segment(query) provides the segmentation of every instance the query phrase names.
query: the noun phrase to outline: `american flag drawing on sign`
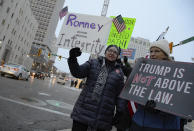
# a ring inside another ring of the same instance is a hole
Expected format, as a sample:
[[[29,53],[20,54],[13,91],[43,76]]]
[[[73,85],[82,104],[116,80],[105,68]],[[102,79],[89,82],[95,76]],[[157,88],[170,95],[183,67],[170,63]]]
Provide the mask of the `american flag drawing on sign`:
[[[67,6],[63,8],[59,13],[59,16],[61,20],[68,12],[68,7]]]
[[[121,49],[121,57],[126,56],[130,59],[134,59],[135,57],[135,55],[136,49],[130,48],[128,49]]]
[[[113,19],[113,22],[118,32],[119,33],[123,31],[126,27],[126,26],[123,19],[121,15],[117,16],[117,17]]]

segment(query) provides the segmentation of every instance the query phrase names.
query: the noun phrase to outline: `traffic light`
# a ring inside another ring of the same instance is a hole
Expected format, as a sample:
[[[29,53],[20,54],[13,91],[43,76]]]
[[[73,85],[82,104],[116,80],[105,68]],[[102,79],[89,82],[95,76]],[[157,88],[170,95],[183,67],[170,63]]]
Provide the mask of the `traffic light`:
[[[169,43],[170,53],[172,53],[173,43],[174,42],[171,42]]]
[[[52,57],[51,56],[51,53],[48,53],[48,58]]]
[[[58,60],[60,61],[62,57],[63,56],[58,56]]]
[[[38,50],[38,54],[36,55],[40,56],[42,53],[42,49],[40,47]]]

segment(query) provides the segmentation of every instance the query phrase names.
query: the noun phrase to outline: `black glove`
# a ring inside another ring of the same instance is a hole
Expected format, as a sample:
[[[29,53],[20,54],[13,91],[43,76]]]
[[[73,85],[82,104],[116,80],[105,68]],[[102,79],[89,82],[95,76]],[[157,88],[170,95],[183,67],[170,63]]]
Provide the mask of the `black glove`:
[[[187,119],[187,122],[192,122],[192,119]]]
[[[151,112],[155,112],[157,110],[153,109],[156,107],[156,102],[153,100],[149,100],[146,102],[145,109],[146,110]]]
[[[72,48],[69,52],[69,58],[75,58],[81,55],[82,53],[79,47],[74,47],[76,48]]]

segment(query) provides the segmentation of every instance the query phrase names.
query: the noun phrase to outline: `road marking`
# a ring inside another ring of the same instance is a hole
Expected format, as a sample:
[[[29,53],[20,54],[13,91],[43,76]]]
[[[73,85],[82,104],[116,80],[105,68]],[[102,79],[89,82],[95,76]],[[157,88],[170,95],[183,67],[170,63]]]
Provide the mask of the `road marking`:
[[[66,109],[71,110],[73,109],[73,105],[68,104],[60,101],[54,100],[46,100],[47,103],[54,106]]]
[[[70,114],[64,113],[57,111],[45,108],[41,107],[34,106],[29,104],[17,101],[15,101],[15,100],[0,96],[0,99],[11,102],[23,105],[29,107],[41,110],[56,114],[61,115],[66,117],[70,117]]]
[[[38,93],[39,95],[50,96],[49,94],[41,92]]]

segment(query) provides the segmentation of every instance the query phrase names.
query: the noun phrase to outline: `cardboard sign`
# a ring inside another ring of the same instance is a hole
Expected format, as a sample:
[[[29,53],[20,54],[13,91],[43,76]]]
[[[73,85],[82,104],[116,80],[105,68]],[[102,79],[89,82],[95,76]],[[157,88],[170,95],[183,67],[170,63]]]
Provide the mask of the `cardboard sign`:
[[[112,23],[112,18],[110,18],[99,16],[95,16],[82,14],[74,13],[68,13],[64,21],[62,28],[60,32],[60,35],[57,41],[58,45],[62,48],[69,49],[76,47],[80,47],[81,51],[84,52],[92,54],[104,55],[104,51],[106,47],[106,44],[110,30]]]
[[[131,74],[126,82],[125,87],[121,93],[120,96],[125,99],[131,100],[143,105],[149,100],[154,100],[156,103],[156,109],[183,117],[194,119],[194,106],[193,102],[194,98],[194,63],[187,63],[177,62],[158,60],[154,60],[142,58],[137,61]]]
[[[120,33],[119,34],[114,24],[112,24],[111,30],[108,38],[107,45],[116,45],[122,49],[127,49],[128,47],[128,45],[130,41],[131,37],[135,24],[136,20],[135,18],[131,18],[123,17],[124,22],[125,22],[126,27],[127,28]],[[114,18],[113,15],[112,18]]]

